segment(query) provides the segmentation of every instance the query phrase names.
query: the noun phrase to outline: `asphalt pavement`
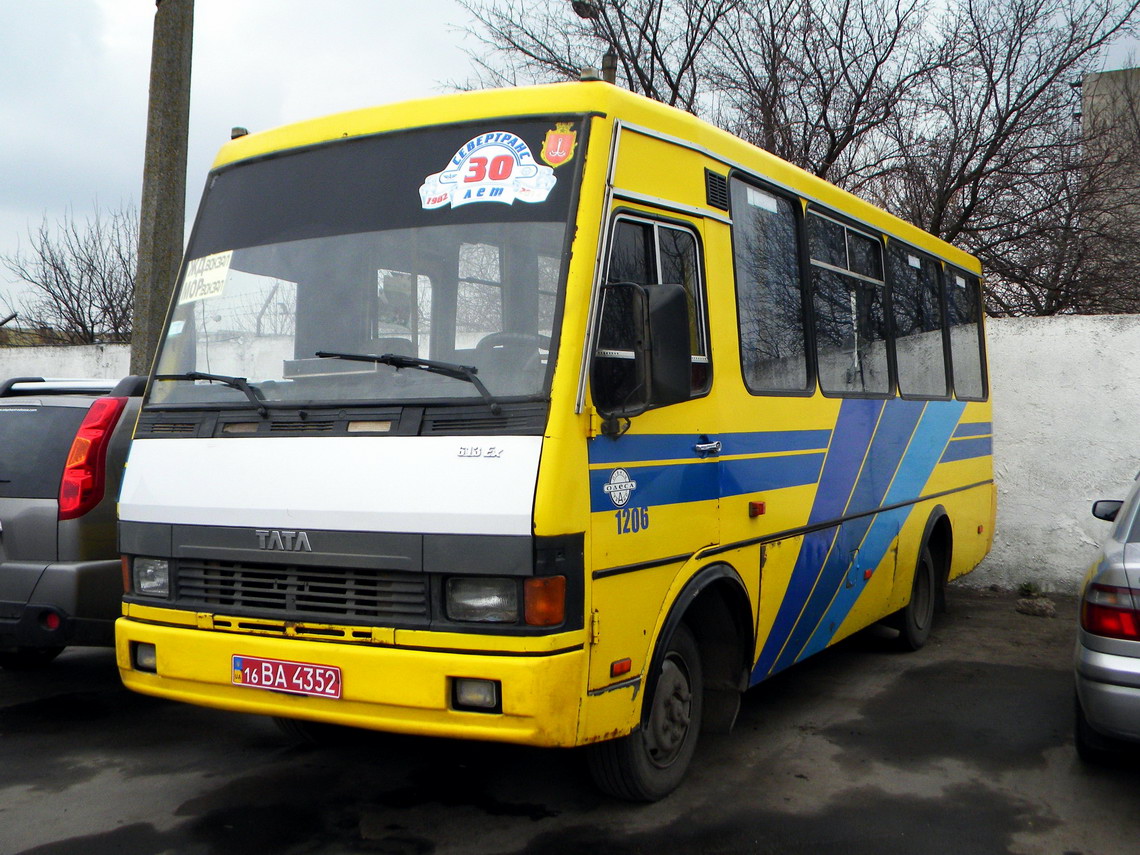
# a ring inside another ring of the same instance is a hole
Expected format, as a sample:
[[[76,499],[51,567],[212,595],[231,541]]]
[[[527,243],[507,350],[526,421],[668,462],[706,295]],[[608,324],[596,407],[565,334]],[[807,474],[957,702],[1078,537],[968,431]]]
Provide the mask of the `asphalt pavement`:
[[[1072,597],[1055,597],[1057,618],[1020,615],[1014,594],[954,588],[927,647],[913,654],[893,653],[885,631],[865,633],[749,691],[733,735],[702,738],[693,769],[679,791],[659,804],[639,806],[610,801],[593,790],[579,753],[352,732],[339,733],[324,747],[292,745],[267,719],[214,711],[131,694],[121,687],[110,650],[71,649],[44,672],[0,672],[0,855],[155,855],[173,853],[294,855],[358,852],[416,855],[743,853],[872,855],[1034,853],[1045,855],[1126,855],[1140,847],[1140,761],[1130,752],[1111,768],[1086,768],[1073,750],[1071,661],[1076,605]]]

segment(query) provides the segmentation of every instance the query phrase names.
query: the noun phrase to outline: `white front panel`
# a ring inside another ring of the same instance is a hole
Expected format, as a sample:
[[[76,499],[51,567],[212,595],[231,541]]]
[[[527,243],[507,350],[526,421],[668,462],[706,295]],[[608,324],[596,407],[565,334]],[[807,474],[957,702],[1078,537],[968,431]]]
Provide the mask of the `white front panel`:
[[[133,441],[120,498],[120,518],[125,521],[204,525],[429,533],[531,535],[532,511],[542,437],[501,436],[497,437],[300,437],[221,439],[142,439]]]

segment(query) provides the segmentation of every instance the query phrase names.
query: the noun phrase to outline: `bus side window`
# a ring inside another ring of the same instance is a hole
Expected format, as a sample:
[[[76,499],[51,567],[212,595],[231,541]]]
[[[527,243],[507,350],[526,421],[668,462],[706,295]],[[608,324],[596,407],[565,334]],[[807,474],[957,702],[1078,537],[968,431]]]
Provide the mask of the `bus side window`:
[[[955,396],[960,399],[980,400],[985,398],[986,393],[983,373],[984,359],[982,352],[980,283],[977,276],[952,268],[947,268],[945,272],[946,278],[947,314],[950,335],[951,367]]]
[[[704,297],[697,240],[691,231],[668,224],[622,216],[614,223],[606,274],[606,282],[631,282],[644,285],[663,283],[678,284],[684,286],[689,306],[690,353],[692,361],[692,395],[702,394],[709,386],[710,370],[704,314]],[[611,304],[602,306],[597,352],[592,372],[593,395],[597,406],[606,408],[620,406],[633,391],[634,373],[631,336],[634,326],[628,307],[613,305],[617,298],[611,291],[606,298]]]
[[[903,396],[934,398],[947,397],[948,384],[941,309],[939,263],[901,244],[892,243],[888,251],[888,257],[899,389]]]
[[[735,274],[743,373],[746,387],[754,393],[807,390],[808,371],[796,217],[792,203],[734,178],[731,183]]]
[[[809,212],[807,220],[819,379],[821,390],[827,394],[863,394],[886,395],[890,390],[888,334],[880,240],[845,226],[837,221]]]

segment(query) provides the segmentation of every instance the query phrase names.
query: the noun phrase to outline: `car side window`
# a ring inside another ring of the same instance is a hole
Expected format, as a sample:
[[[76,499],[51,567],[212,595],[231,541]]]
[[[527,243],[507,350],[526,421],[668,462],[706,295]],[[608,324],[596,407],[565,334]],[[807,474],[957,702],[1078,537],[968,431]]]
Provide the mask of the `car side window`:
[[[1115,539],[1121,542],[1134,543],[1140,542],[1140,516],[1137,512],[1140,507],[1140,484],[1134,484],[1132,490],[1118,514],[1115,523],[1113,535]]]

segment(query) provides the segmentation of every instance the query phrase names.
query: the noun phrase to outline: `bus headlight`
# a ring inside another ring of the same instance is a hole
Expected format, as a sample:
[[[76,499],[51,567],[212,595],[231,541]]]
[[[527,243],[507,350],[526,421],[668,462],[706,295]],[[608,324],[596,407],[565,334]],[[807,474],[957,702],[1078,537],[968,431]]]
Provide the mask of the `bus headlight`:
[[[519,608],[518,585],[515,579],[494,577],[451,577],[446,582],[446,610],[448,618],[454,621],[504,623],[514,623],[518,621]]]
[[[135,593],[146,596],[163,597],[168,597],[170,592],[170,579],[169,560],[157,558],[135,557],[133,561],[133,585]]]

